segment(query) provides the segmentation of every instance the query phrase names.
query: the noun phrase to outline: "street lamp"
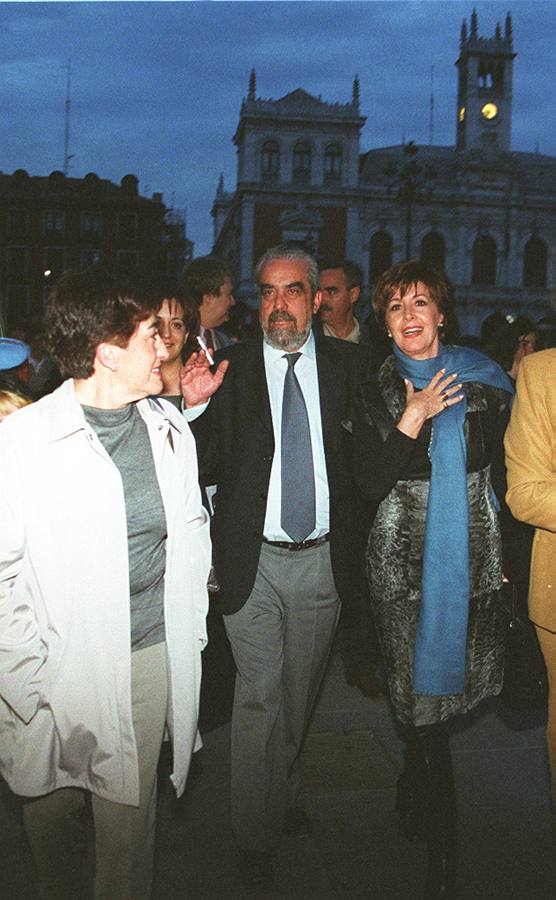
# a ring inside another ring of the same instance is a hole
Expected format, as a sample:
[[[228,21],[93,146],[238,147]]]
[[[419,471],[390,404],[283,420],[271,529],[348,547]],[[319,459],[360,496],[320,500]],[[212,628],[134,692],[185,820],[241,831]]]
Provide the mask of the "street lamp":
[[[420,165],[416,158],[420,150],[412,140],[403,145],[403,160],[401,165],[397,165],[392,160],[383,171],[389,181],[388,188],[389,195],[395,188],[396,192],[396,198],[405,208],[405,259],[411,258],[413,211],[416,200],[423,199],[429,199],[434,187],[434,183],[438,174],[432,165]]]

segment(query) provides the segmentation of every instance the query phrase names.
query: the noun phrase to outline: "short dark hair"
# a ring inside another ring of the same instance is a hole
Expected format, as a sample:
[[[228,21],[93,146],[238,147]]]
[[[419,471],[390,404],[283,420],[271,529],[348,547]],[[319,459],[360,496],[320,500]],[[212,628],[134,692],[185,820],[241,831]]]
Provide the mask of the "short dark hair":
[[[348,259],[332,259],[326,259],[319,263],[319,273],[331,269],[342,269],[344,273],[348,290],[350,290],[355,287],[361,287],[363,283],[363,276],[362,269],[355,263]]]
[[[189,301],[200,307],[205,294],[219,295],[220,289],[226,278],[231,278],[231,272],[227,264],[217,256],[210,255],[202,257],[198,257],[188,264],[181,277],[179,285],[180,292]]]
[[[170,300],[174,299],[181,307],[183,312],[183,322],[188,335],[181,352],[182,363],[186,361],[193,351],[198,350],[198,346],[196,339],[199,332],[200,319],[199,308],[192,300],[188,299],[180,285],[173,279],[163,279],[158,284],[158,293],[159,301],[157,306],[156,313],[158,314],[164,300]]]
[[[81,271],[69,270],[62,274],[50,295],[45,320],[45,332],[47,351],[57,362],[63,376],[84,379],[93,375],[96,349],[100,343],[109,342],[125,348],[140,322],[148,318],[156,309],[160,301],[158,295],[147,288],[141,288],[127,277],[116,277],[102,267],[93,266]]]
[[[452,288],[446,277],[431,266],[417,259],[410,259],[396,264],[387,269],[379,279],[374,289],[372,297],[372,305],[379,323],[384,327],[388,302],[399,292],[402,298],[409,289],[419,282],[423,283],[428,290],[432,299],[444,317],[444,336],[450,340],[450,331],[456,330],[454,313],[452,307]]]
[[[536,334],[537,338],[536,345],[536,350],[542,350],[556,347],[556,317],[553,313],[543,317],[536,322]]]
[[[509,371],[513,365],[516,352],[518,348],[520,339],[531,333],[535,334],[535,326],[532,321],[525,317],[521,316],[511,322],[506,321],[503,327],[498,330],[493,341],[491,355],[505,371]]]
[[[498,332],[504,330],[507,323],[505,315],[500,311],[495,311],[485,317],[481,325],[480,336],[481,348],[491,347],[496,339]]]

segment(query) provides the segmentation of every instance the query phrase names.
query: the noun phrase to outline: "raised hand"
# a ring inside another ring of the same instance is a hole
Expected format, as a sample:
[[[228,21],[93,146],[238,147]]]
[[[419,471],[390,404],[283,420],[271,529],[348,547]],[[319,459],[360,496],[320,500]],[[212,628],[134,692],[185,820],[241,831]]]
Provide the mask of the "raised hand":
[[[213,372],[203,351],[192,353],[180,374],[180,383],[182,395],[187,408],[197,406],[206,402],[221,385],[229,364],[229,360],[222,360]]]
[[[406,391],[406,405],[397,428],[410,437],[416,438],[426,420],[440,413],[445,409],[458,403],[463,399],[463,394],[458,393],[461,389],[461,383],[454,384],[457,377],[457,373],[446,376],[445,369],[441,369],[433,377],[423,390],[416,392],[411,381],[404,379]]]

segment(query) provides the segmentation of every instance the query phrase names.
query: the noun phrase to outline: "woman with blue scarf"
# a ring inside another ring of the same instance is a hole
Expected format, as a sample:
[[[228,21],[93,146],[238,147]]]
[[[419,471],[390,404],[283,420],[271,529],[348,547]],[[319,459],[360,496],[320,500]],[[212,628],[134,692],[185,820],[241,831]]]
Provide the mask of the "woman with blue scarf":
[[[367,568],[373,612],[383,654],[385,674],[394,711],[406,735],[405,767],[398,783],[397,803],[402,831],[410,840],[428,840],[429,858],[425,898],[454,897],[456,860],[455,800],[448,730],[449,721],[502,689],[503,635],[499,595],[502,579],[500,537],[494,488],[503,491],[503,464],[503,434],[513,389],[500,366],[477,351],[444,343],[442,337],[449,326],[449,287],[447,281],[424,263],[412,260],[394,265],[378,280],[373,297],[374,312],[393,341],[393,353],[363,387],[353,421],[356,476],[363,493],[378,508],[368,543]]]

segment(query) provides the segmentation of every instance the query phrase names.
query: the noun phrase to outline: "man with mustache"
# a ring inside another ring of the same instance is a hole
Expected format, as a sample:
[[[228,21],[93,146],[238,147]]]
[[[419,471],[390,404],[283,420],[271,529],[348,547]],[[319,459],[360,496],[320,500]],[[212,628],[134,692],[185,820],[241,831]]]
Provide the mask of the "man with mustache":
[[[299,759],[308,722],[326,666],[340,610],[339,595],[354,596],[350,585],[359,568],[361,542],[357,524],[362,521],[351,472],[350,432],[343,426],[363,367],[359,347],[312,333],[312,317],[321,303],[316,262],[300,249],[274,248],[265,253],[256,268],[263,339],[238,344],[219,353],[220,369],[230,365],[222,386],[212,398],[207,411],[193,424],[202,458],[211,462],[213,479],[218,486],[213,523],[214,562],[220,585],[220,601],[237,668],[232,728],[232,824],[239,851],[239,872],[247,881],[263,881],[271,874],[271,854],[282,832],[291,837],[308,836],[312,825],[298,803],[300,784]],[[215,388],[201,352],[186,367],[182,388],[187,407],[206,401]]]
[[[331,260],[322,263],[320,267],[320,288],[322,295],[322,300],[318,316],[323,324],[324,335],[343,339],[355,343],[359,343],[361,339],[361,331],[360,324],[354,313],[355,305],[358,301],[360,296],[362,280],[361,269],[349,260]]]
[[[363,320],[358,319],[354,311],[360,298],[363,276],[360,267],[348,259],[327,259],[322,261],[319,267],[320,285],[322,300],[318,315],[319,321],[325,335],[363,345],[368,353],[368,366],[371,371],[376,372],[384,360],[391,352],[391,346],[383,330],[378,325],[372,312]]]

